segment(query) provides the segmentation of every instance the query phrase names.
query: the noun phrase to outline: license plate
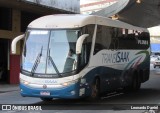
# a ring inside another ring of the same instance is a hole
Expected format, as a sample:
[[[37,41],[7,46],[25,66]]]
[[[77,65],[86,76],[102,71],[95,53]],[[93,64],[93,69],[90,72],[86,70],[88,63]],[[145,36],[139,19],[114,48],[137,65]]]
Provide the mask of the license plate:
[[[50,92],[48,91],[42,91],[41,90],[40,95],[49,96],[50,96]]]

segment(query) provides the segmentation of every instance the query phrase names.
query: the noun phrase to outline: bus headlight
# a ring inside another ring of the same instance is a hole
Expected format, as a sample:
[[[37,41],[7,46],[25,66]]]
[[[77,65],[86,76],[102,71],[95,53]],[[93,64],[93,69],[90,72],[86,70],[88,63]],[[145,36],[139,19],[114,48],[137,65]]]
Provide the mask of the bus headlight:
[[[78,82],[78,78],[77,80],[74,80],[69,82],[65,82],[60,85],[64,86],[68,86],[74,84]]]
[[[20,83],[27,85],[29,84],[29,82],[24,80],[20,79]]]

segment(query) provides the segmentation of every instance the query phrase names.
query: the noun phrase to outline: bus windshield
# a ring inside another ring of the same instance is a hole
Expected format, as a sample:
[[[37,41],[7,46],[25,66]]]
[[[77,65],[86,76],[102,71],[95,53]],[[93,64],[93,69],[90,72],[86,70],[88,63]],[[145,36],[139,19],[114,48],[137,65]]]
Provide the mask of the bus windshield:
[[[76,70],[77,66],[77,57],[75,53],[76,43],[76,42],[78,38],[78,34],[79,30],[29,30],[26,32],[25,43],[22,58],[22,70],[32,73],[33,75],[36,74],[46,74],[44,75],[50,74],[54,74],[59,75],[62,73],[67,73]]]

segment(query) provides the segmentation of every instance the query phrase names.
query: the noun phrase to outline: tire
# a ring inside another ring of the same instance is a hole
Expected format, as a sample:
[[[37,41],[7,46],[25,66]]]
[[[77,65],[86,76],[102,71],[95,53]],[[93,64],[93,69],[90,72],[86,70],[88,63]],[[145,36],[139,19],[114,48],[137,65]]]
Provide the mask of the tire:
[[[139,75],[135,75],[134,78],[133,82],[132,85],[133,83],[132,87],[132,91],[138,91],[140,89],[141,85],[140,79]]]
[[[155,64],[154,67],[155,68],[156,68]]]
[[[95,78],[92,84],[91,89],[91,94],[89,99],[91,100],[95,100],[99,99],[100,93],[100,80],[97,78]]]
[[[41,97],[40,99],[43,101],[52,101],[53,98],[47,98]]]
[[[140,75],[137,74],[139,73],[134,73],[133,75],[131,84],[125,87],[124,86],[124,91],[127,92],[131,92],[138,91],[140,89],[141,85]]]

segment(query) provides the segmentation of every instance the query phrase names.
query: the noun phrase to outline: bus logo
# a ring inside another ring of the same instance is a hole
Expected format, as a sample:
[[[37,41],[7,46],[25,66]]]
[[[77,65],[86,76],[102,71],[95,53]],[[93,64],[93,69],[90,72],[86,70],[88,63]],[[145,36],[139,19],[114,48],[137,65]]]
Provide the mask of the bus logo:
[[[47,85],[44,84],[43,87],[45,90],[47,87]]]

